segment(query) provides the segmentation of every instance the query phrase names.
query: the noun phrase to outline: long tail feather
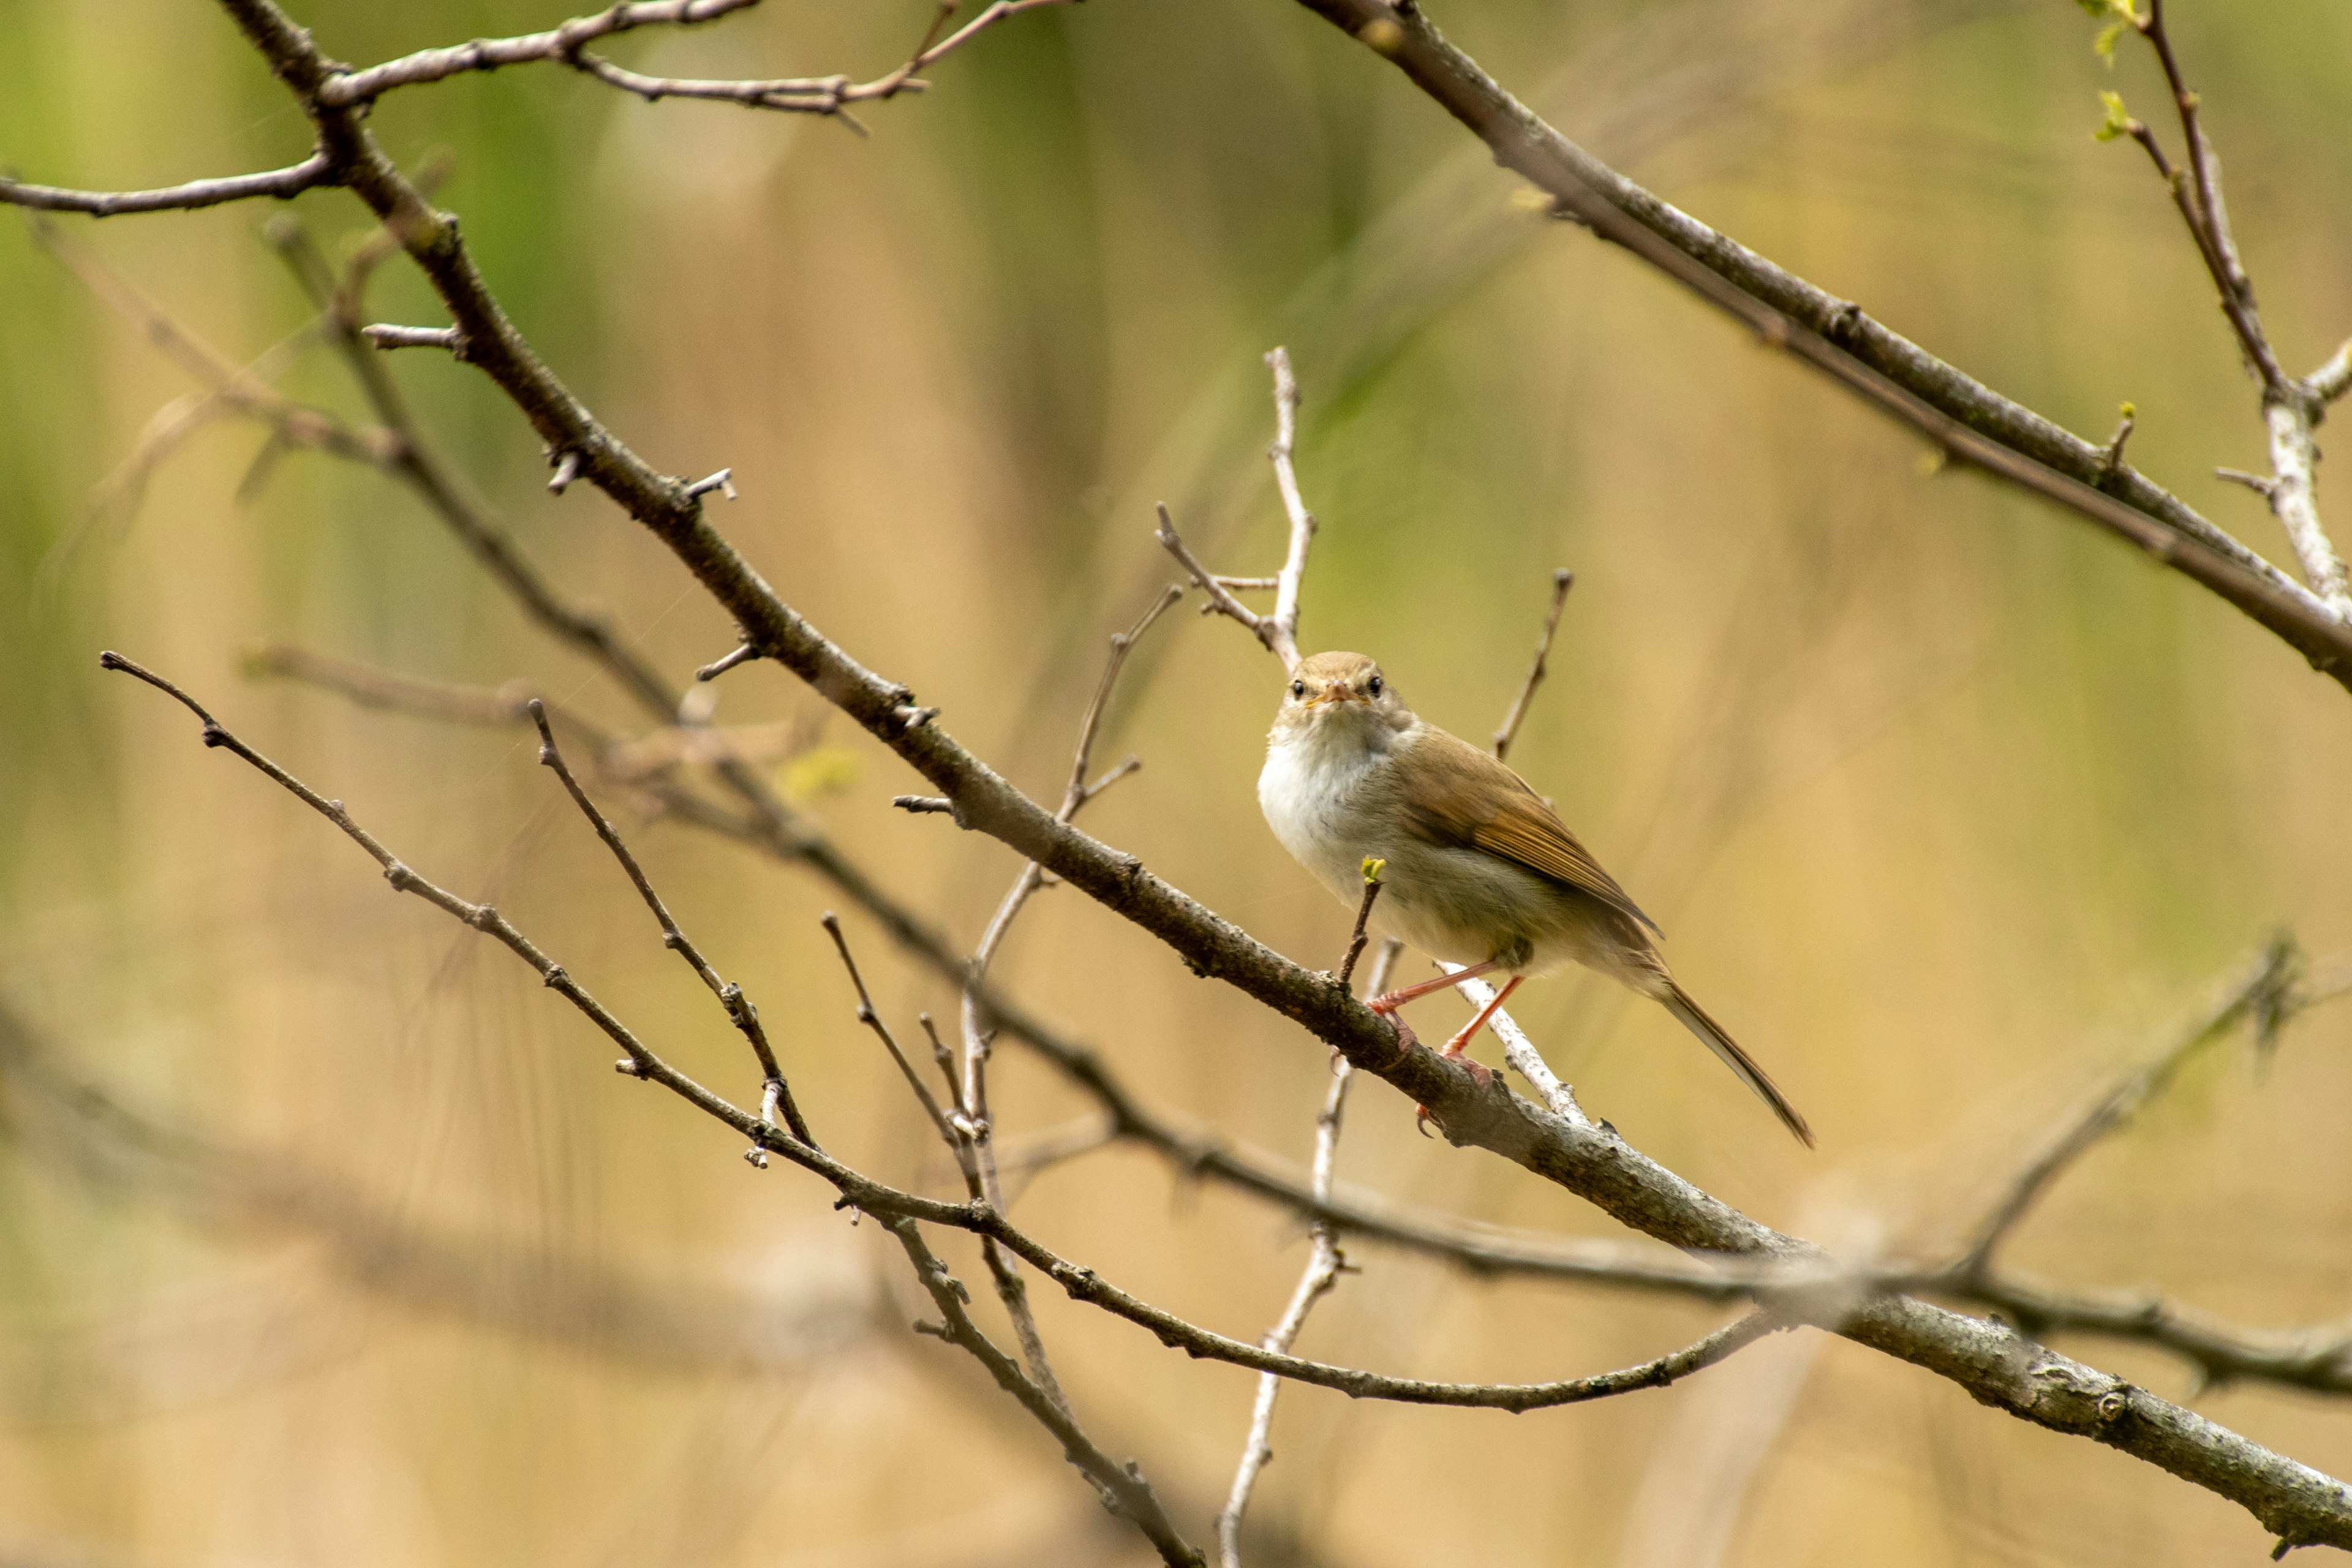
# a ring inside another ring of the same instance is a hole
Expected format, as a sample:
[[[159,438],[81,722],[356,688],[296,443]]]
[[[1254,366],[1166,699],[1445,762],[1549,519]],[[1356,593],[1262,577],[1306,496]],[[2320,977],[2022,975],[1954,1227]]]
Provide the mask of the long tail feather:
[[[1662,1004],[1696,1037],[1706,1045],[1769,1106],[1790,1131],[1809,1148],[1815,1147],[1815,1139],[1803,1117],[1793,1107],[1758,1063],[1741,1047],[1675,984],[1670,981]]]

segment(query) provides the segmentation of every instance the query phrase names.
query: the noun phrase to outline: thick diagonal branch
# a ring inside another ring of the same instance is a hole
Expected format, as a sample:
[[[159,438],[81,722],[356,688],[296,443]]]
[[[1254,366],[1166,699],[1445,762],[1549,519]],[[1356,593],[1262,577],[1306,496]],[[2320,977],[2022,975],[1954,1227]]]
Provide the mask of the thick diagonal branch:
[[[431,209],[352,115],[320,104],[316,93],[331,68],[271,0],[221,0],[351,169],[350,184],[402,240],[468,341],[468,361],[498,383],[553,447],[579,454],[579,470],[666,543],[765,656],[789,668],[915,769],[958,808],[957,820],[997,838],[1163,941],[1196,971],[1226,980],[1431,1109],[1455,1140],[1488,1148],[1584,1196],[1629,1225],[1677,1247],[1772,1258],[1813,1258],[1819,1250],[1761,1225],[1700,1192],[1602,1129],[1575,1127],[1423,1048],[1402,1049],[1388,1023],[1320,978],[1290,963],[1123,854],[1056,819],[964,749],[904,687],[867,669],[793,609],[709,523],[684,481],[658,474],[605,429],[532,351],[500,309],[446,217]],[[1845,1336],[1932,1371],[2021,1419],[2108,1443],[2243,1505],[2284,1540],[2352,1545],[2352,1489],[2194,1415],[2038,1345],[2015,1331],[1895,1294],[1868,1297],[1838,1327]],[[2335,666],[2352,683],[2352,638],[2294,584],[2274,584],[2216,547],[2200,547],[2195,569]],[[2189,561],[2181,533],[2125,506],[2127,516]],[[1361,19],[1390,22],[1400,53],[1412,37],[1387,9]],[[1421,59],[1433,70],[1455,68],[1425,40]]]
[[[2113,532],[2220,595],[2303,653],[2315,667],[2352,689],[2352,631],[2324,600],[2126,464],[2107,465],[2108,454],[1997,393],[1876,321],[1853,303],[1835,298],[1686,215],[1608,166],[1534,114],[1441,35],[1420,6],[1381,0],[1297,0],[1381,55],[1487,144],[1499,162],[1542,189],[1559,213],[1626,249],[1753,330],[1767,345],[1784,348],[1885,413],[1927,436],[1953,458],[2050,500]]]

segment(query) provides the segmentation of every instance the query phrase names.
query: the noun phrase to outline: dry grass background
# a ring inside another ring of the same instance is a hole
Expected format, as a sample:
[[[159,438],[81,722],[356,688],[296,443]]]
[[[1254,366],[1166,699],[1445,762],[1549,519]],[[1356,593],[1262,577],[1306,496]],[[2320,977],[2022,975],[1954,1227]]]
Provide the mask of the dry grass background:
[[[444,196],[523,330],[626,440],[666,470],[732,467],[743,497],[718,515],[790,601],[1033,791],[1055,790],[1102,644],[1170,575],[1150,536],[1150,501],[1226,570],[1271,570],[1278,510],[1260,353],[1288,342],[1307,389],[1300,468],[1325,527],[1309,582],[1304,640],[1376,651],[1420,710],[1471,735],[1500,718],[1557,563],[1580,585],[1515,760],[1660,920],[1679,973],[1775,1069],[1822,1136],[1809,1156],[1655,1010],[1562,977],[1516,1009],[1590,1106],[1668,1164],[1772,1223],[1845,1245],[1926,1251],[1954,1236],[2034,1131],[2275,926],[2323,952],[2352,945],[2352,733],[2342,694],[2224,606],[2079,526],[1964,475],[1575,231],[1512,210],[1509,184],[1450,122],[1303,11],[1271,0],[1098,0],[1004,27],[939,70],[930,93],[840,126],[664,103],[542,68],[407,92],[378,110],[397,155],[455,153]],[[525,627],[436,524],[378,478],[289,460],[257,500],[233,499],[259,437],[224,426],[172,464],[135,519],[106,521],[47,576],[94,486],[185,382],[22,236],[0,237],[0,992],[62,1061],[174,1134],[204,1142],[131,1147],[121,1123],[59,1110],[14,1068],[0,1151],[0,1549],[32,1563],[365,1564],[1060,1563],[1139,1561],[1040,1435],[952,1353],[902,1331],[913,1310],[890,1258],[813,1183],[746,1169],[730,1138],[608,1069],[609,1048],[511,963],[382,882],[320,822],[220,757],[149,694],[98,677],[110,645],[175,675],[414,862],[470,896],[488,895],[688,1068],[740,1096],[754,1080],[717,1012],[651,938],[625,887],[529,751],[237,676],[238,649],[282,637],[425,675],[494,684],[511,676],[621,721],[627,710],[585,668]],[[2154,100],[2145,61],[2109,79],[2060,0],[1944,5],[1493,4],[1444,20],[1600,155],[2031,405],[2091,436],[2136,402],[2133,457],[2210,513],[2284,556],[2259,503],[2203,476],[2261,466],[2250,386],[2159,187],[2130,148],[2094,146],[2095,89]],[[1785,1337],[1667,1393],[1520,1417],[1286,1397],[1261,1509],[1265,1562],[2170,1563],[2251,1562],[2268,1545],[2236,1509],[2121,1457],[1976,1409],[1946,1385],[1843,1343]],[[2144,1123],[2087,1162],[2021,1238],[2018,1257],[2073,1282],[2145,1283],[2260,1326],[2340,1316],[2352,1286],[2352,1007],[2313,1015],[2263,1074],[2219,1054]],[[0,4],[0,148],[26,177],[129,187],[289,161],[299,117],[210,9],[164,0]],[[1276,850],[1251,792],[1277,671],[1244,636],[1171,616],[1124,689],[1105,753],[1146,760],[1089,814],[1096,830],[1286,952],[1336,960],[1346,915]],[[2305,369],[2352,327],[2352,20],[2325,0],[2179,6],[2174,23],[2228,163],[2232,207],[2275,336]],[[1024,919],[1001,973],[1159,1099],[1243,1139],[1304,1156],[1324,1050],[1075,896],[1046,894]],[[859,1030],[815,916],[834,900],[809,880],[672,827],[637,836],[680,917],[761,1004],[822,1137],[880,1175],[911,1177],[928,1152],[905,1095]],[[1687,1305],[1529,1285],[1487,1286],[1374,1247],[1308,1328],[1307,1353],[1460,1379],[1570,1376],[1680,1344],[1709,1321]],[[1254,1336],[1286,1293],[1305,1239],[1282,1217],[1120,1151],[1045,1174],[1019,1212],[1059,1248],[1171,1309]],[[647,538],[585,488],[544,494],[535,440],[474,373],[416,353],[396,363],[436,433],[565,585],[681,674],[730,646],[729,627]],[[1079,1408],[1205,1532],[1246,1422],[1250,1377],[1193,1363],[1098,1314],[1045,1304]],[[299,298],[242,209],[70,226],[180,321],[245,356],[294,329]],[[1014,866],[1002,847],[887,808],[896,763],[840,726],[848,786],[814,805],[893,887],[972,938]],[[886,69],[927,18],[915,3],[790,5],[623,51],[670,74]],[[1342,1174],[1482,1219],[1581,1234],[1612,1227],[1522,1173],[1415,1135],[1396,1097],[1360,1090]],[[344,59],[550,24],[522,0],[310,8]],[[2338,1476],[2352,1470],[2352,1407],[2250,1387],[2193,1402],[2220,1420]],[[1084,1109],[1013,1047],[999,1056],[1006,1130],[1050,1127]],[[951,1000],[851,919],[880,1000],[902,1024]],[[754,666],[722,685],[721,718],[789,715],[814,700]],[[2166,1359],[2081,1348],[2168,1395],[2190,1391]],[[644,1285],[650,1329],[575,1275],[608,1267]],[[385,269],[379,319],[435,322],[414,279]],[[354,205],[306,197],[302,217],[331,247],[358,232]],[[296,371],[300,395],[352,406],[331,363]]]

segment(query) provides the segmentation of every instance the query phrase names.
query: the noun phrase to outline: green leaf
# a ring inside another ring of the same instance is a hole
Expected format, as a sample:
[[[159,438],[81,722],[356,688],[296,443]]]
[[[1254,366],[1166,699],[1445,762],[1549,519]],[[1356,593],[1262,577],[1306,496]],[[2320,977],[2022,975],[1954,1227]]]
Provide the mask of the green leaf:
[[[2131,134],[2134,123],[2118,92],[2102,89],[2099,96],[2105,109],[2105,120],[2093,132],[2095,140],[2102,142],[2111,141]]]
[[[1386,861],[1382,858],[1368,857],[1362,860],[1360,868],[1364,881],[1368,884],[1378,883],[1386,865]]]
[[[2110,69],[2114,68],[2116,43],[2130,24],[2118,20],[2102,28],[2094,39],[2094,52],[2105,60]]]

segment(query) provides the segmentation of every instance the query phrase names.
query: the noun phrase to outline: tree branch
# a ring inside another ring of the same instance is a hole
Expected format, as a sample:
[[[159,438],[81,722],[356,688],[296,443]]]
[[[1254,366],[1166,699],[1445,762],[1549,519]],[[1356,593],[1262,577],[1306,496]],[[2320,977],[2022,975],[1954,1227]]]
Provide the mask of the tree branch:
[[[1196,970],[1228,981],[1380,1076],[1441,1118],[1450,1138],[1496,1151],[1672,1246],[1771,1258],[1818,1258],[1819,1249],[1762,1226],[1692,1187],[1602,1130],[1573,1126],[1421,1047],[1402,1050],[1384,1019],[1215,916],[1125,855],[1056,820],[967,752],[900,686],[865,668],[789,606],[709,523],[681,481],[657,474],[602,426],[522,341],[490,295],[448,219],[432,211],[351,115],[317,103],[317,89],[331,68],[271,0],[222,0],[312,118],[331,154],[349,160],[352,188],[379,213],[423,269],[469,343],[469,359],[502,387],[555,449],[580,453],[580,470],[667,544],[767,657],[788,667],[902,758],[961,808],[958,819],[996,837],[1167,942]],[[2095,1437],[2239,1502],[2288,1542],[2352,1543],[2352,1489],[2108,1375],[2034,1345],[2011,1329],[1962,1317],[1905,1296],[1864,1299],[1837,1331],[1951,1379],[1978,1398],[2042,1426]],[[2352,679],[2352,640],[2298,586],[2274,584],[2217,549],[2186,547],[2176,531],[2126,506],[2133,523],[2171,542],[2187,565],[2307,639]],[[1390,48],[1435,70],[1446,61],[1416,13],[1400,22],[1384,8],[1362,21],[1388,21]],[[1318,0],[1342,20],[1352,0]]]
[[[1525,718],[1535,691],[1547,675],[1547,660],[1566,601],[1574,582],[1574,574],[1564,567],[1553,572],[1553,595],[1539,635],[1531,668],[1493,739],[1493,752],[1498,761],[1504,760]]]
[[[1318,524],[1305,504],[1295,471],[1295,450],[1299,390],[1286,350],[1278,345],[1264,357],[1272,373],[1276,430],[1268,453],[1289,525],[1288,546],[1284,565],[1273,579],[1229,577],[1211,574],[1182,542],[1164,504],[1159,505],[1157,539],[1207,596],[1208,607],[1245,626],[1282,663],[1286,674],[1300,659],[1297,634],[1306,562]],[[1260,590],[1270,587],[1277,593],[1274,611],[1262,616],[1244,607],[1230,590]]]
[[[275,170],[196,180],[174,186],[135,192],[89,192],[28,184],[0,175],[0,203],[41,210],[85,213],[98,217],[168,210],[193,210],[259,196],[288,200],[310,188],[340,183],[334,162],[323,150],[293,165]]]
[[[663,931],[665,946],[678,953],[717,998],[733,1026],[745,1037],[763,1074],[763,1095],[776,1102],[794,1137],[803,1143],[815,1144],[779,1065],[757,1011],[739,985],[724,980],[686,935],[608,818],[596,807],[562,757],[544,704],[533,698],[525,706],[541,739],[539,761],[554,771],[569,795],[623,868]]]
[[[2199,96],[2187,84],[2164,22],[2161,0],[2150,0],[2145,15],[2131,15],[2131,24],[2151,46],[2165,76],[2187,149],[2188,169],[2174,170],[2150,128],[2121,112],[2121,99],[2108,94],[2110,119],[2099,134],[2126,133],[2145,150],[2165,184],[2210,275],[2250,371],[2258,382],[2273,474],[2260,489],[2285,532],[2312,591],[2339,621],[2352,626],[2352,587],[2347,587],[2347,569],[2319,519],[2315,492],[2317,449],[2314,430],[2328,397],[2314,380],[2297,381],[2284,371],[2262,325],[2252,283],[2234,243],[2221,191],[2219,159],[2201,126]]]
[[[1518,102],[1439,33],[1420,6],[1381,0],[1297,0],[1379,53],[1485,142],[1499,161],[1551,196],[1557,212],[1628,250],[1754,331],[1767,346],[1784,348],[1890,416],[1931,437],[1949,456],[2046,498],[2116,534],[2225,599],[2302,653],[2317,668],[2352,690],[2352,631],[2323,600],[2126,464],[2108,474],[2105,451],[2011,401],[1875,321],[1853,302],[1838,300],[1687,216],[1594,158]]]
[[[1261,1373],[1249,1427],[1225,1506],[1215,1523],[1222,1568],[1241,1568],[1241,1526],[1258,1478],[1274,1457],[1270,1440],[1274,1413],[1283,1380],[1272,1372]],[[1310,1256],[1282,1318],[1261,1342],[1265,1351],[1290,1352],[1315,1305],[1334,1288],[1346,1266],[1333,1226],[1318,1220],[1310,1229]],[[1318,1116],[1311,1182],[1315,1196],[1328,1201],[1331,1190],[1347,1093],[1355,1068],[1342,1057],[1332,1062],[1331,1081]],[[1363,944],[1364,924],[1381,884],[1368,873],[1365,894],[1339,983],[1346,984]],[[1369,978],[1364,995],[1381,994],[1399,948],[1393,942],[1384,944]]]

